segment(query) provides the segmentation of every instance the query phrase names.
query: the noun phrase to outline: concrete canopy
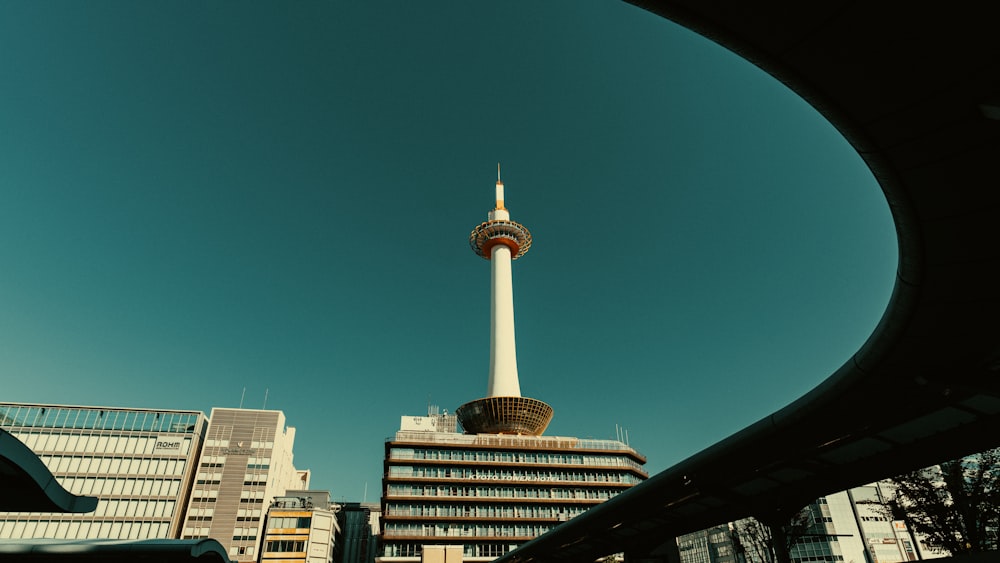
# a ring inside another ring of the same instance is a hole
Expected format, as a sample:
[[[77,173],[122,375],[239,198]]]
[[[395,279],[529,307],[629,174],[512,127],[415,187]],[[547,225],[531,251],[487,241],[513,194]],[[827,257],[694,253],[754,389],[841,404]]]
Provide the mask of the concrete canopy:
[[[0,512],[39,512],[84,513],[94,511],[99,500],[95,497],[74,495],[62,487],[44,464],[33,451],[19,440],[0,428]]]
[[[808,101],[842,133],[868,164],[889,202],[899,241],[899,261],[894,292],[880,324],[862,348],[827,380],[792,404],[510,553],[497,561],[587,561],[616,552],[644,555],[675,536],[750,515],[778,521],[819,496],[1000,445],[1000,234],[1000,31],[1000,5],[993,3],[917,5],[888,2],[862,3],[843,1],[634,0],[637,5],[710,38],[762,68]]]
[[[166,539],[140,540],[69,540],[38,539],[34,540],[0,541],[0,559],[22,561],[26,563],[53,563],[76,562],[129,563],[133,562],[156,563],[228,563],[229,559],[220,543],[213,539],[176,540]]]

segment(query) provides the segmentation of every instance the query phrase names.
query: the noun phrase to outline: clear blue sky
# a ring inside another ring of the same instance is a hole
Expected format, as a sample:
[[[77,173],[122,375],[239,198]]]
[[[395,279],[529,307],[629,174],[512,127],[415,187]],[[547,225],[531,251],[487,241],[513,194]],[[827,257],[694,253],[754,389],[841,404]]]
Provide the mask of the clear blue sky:
[[[550,435],[613,438],[619,424],[656,473],[788,404],[827,377],[860,347],[884,312],[895,276],[896,241],[886,202],[862,160],[814,110],[762,71],[699,36],[628,4],[611,0],[541,2],[4,2],[0,11],[0,400],[202,410],[243,405],[283,409],[297,433],[295,465],[313,470],[313,484],[347,500],[378,499],[384,439],[396,432],[401,414],[424,414],[429,402],[450,410],[485,393],[488,367],[489,264],[471,253],[466,238],[492,206],[496,162],[502,161],[508,208],[534,235],[533,249],[513,266],[521,391],[555,407]]]

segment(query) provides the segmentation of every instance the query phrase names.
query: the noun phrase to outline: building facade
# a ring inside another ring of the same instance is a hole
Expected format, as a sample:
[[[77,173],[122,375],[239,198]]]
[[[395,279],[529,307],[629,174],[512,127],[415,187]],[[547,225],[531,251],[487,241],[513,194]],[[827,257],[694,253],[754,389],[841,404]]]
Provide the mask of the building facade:
[[[339,534],[339,527],[337,519],[338,506],[331,503],[329,491],[290,491],[273,500],[268,508],[259,562],[264,563],[330,563],[334,561],[336,539]]]
[[[381,532],[381,506],[377,503],[364,503],[352,502],[350,503],[341,503],[341,509],[338,514],[340,523],[341,537],[337,552],[336,563],[374,563],[377,550],[377,539]]]
[[[726,524],[684,535],[677,538],[678,549],[681,563],[746,563],[746,558],[738,550],[734,541],[734,533],[730,525]]]
[[[0,513],[0,538],[131,539],[170,539],[179,537],[207,422],[204,414],[194,411],[114,408],[20,403],[0,403],[0,425],[34,451],[66,489],[75,494],[96,496],[99,500],[95,512],[83,514]]]
[[[387,444],[383,485],[383,532],[379,561],[419,561],[425,545],[461,545],[465,561],[490,561],[644,480],[648,475],[641,469],[646,459],[624,443],[613,440],[588,440],[560,437],[489,434],[470,435],[445,431],[401,429]]]
[[[257,561],[266,510],[272,500],[285,495],[285,491],[309,489],[309,471],[297,471],[293,464],[294,427],[286,427],[284,414],[280,411],[221,408],[214,408],[210,416],[208,429],[197,471],[181,537],[187,539],[211,537],[222,543],[233,561]]]
[[[833,562],[861,562],[898,563],[939,557],[943,555],[927,549],[910,532],[905,522],[893,519],[888,504],[884,483],[875,483],[822,497],[805,507],[796,520],[805,527],[791,539],[795,543],[789,551],[790,560],[794,563]],[[758,523],[746,520],[677,537],[681,563],[767,563],[772,560],[767,545],[767,534]]]

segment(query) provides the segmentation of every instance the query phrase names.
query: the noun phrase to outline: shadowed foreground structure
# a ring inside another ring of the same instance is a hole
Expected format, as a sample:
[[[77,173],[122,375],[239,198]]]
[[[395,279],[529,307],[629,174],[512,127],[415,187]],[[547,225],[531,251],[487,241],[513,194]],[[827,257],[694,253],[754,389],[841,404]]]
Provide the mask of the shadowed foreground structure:
[[[0,540],[0,561],[15,561],[29,563],[54,563],[73,562],[130,563],[139,561],[149,563],[228,563],[229,559],[220,543],[213,539],[186,540],[164,539],[143,540],[17,539],[13,540]],[[32,450],[5,430],[0,429],[0,512],[19,512],[86,513],[93,512],[99,503],[97,497],[72,494],[60,485],[52,473]]]
[[[849,361],[816,388],[792,404],[508,554],[497,561],[587,561],[619,551],[636,560],[661,552],[668,560],[677,556],[672,537],[750,515],[775,523],[819,496],[996,446],[1000,427],[1000,235],[1000,188],[997,171],[1000,162],[1000,5],[990,3],[937,5],[933,8],[895,3],[664,0],[633,3],[714,40],[762,68],[808,101],[843,134],[871,168],[889,203],[900,243],[897,278],[889,306],[871,337]]]
[[[0,512],[35,512],[86,513],[94,511],[98,502],[98,497],[74,495],[61,486],[51,472],[31,449],[5,430],[0,429]]]

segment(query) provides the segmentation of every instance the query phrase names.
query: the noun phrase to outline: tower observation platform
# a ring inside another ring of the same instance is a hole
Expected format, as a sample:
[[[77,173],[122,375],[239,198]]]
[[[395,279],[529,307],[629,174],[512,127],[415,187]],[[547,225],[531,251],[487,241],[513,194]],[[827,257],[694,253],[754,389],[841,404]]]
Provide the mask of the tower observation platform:
[[[496,434],[541,435],[553,418],[552,406],[536,399],[521,396],[516,361],[514,326],[511,263],[525,254],[531,248],[532,236],[526,227],[510,219],[510,214],[504,204],[504,185],[500,178],[500,169],[498,164],[495,208],[488,213],[488,219],[472,230],[469,241],[472,249],[477,255],[491,262],[491,324],[489,381],[487,396],[464,404],[456,410],[457,419],[468,434]]]

